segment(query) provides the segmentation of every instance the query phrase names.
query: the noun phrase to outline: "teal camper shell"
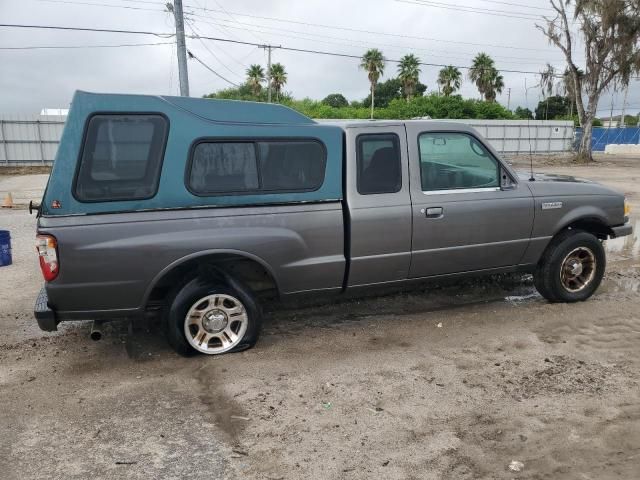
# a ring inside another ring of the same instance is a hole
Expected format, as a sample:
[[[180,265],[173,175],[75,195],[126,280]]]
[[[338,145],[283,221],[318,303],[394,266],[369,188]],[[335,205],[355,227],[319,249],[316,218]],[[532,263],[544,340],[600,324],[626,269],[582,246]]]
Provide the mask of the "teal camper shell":
[[[42,216],[80,215],[147,210],[229,206],[242,206],[342,200],[343,153],[344,131],[337,126],[323,125],[285,106],[273,104],[181,97],[113,94],[96,94],[78,91],[74,96],[40,211]],[[324,150],[326,163],[323,182],[312,191],[284,192],[244,192],[240,194],[198,195],[190,191],[185,181],[185,163],[195,144],[205,139],[213,140],[230,139],[250,142],[285,137],[292,140],[313,140],[319,142]],[[91,201],[76,198],[73,186],[78,173],[89,124],[94,116],[117,114],[124,111],[128,116],[135,114],[164,117],[164,153],[161,158],[159,182],[156,189],[147,198],[132,200]]]

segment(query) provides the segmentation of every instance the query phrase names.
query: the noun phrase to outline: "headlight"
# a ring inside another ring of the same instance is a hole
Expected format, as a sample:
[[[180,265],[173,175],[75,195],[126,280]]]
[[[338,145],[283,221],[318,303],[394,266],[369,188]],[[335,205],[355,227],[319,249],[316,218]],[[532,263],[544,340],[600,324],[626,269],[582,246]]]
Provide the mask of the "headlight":
[[[624,204],[624,215],[625,217],[630,215],[631,209],[630,205],[626,198],[625,197]]]

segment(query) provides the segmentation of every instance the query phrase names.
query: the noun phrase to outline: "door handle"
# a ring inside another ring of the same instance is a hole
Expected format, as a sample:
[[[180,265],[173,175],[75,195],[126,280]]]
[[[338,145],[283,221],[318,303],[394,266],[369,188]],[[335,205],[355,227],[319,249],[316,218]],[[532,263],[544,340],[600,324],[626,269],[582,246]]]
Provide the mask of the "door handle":
[[[424,213],[426,218],[439,218],[443,217],[443,208],[441,207],[432,207],[430,208],[422,209],[422,213]]]

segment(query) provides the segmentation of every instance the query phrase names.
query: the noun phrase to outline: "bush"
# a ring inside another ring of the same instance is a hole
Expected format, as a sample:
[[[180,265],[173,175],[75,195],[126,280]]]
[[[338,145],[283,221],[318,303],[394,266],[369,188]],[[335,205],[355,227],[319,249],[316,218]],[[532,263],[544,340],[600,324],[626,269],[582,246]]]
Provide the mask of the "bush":
[[[349,104],[346,98],[342,94],[338,93],[334,93],[329,95],[322,100],[322,103],[331,107],[338,108],[343,107],[347,107]]]
[[[460,95],[444,96],[433,93],[426,96],[415,97],[409,102],[402,98],[391,99],[386,107],[375,108],[373,116],[377,119],[407,119],[423,117],[446,119],[514,119],[513,113],[498,103],[471,99],[463,99]],[[341,101],[333,105],[326,101],[331,95],[321,101],[306,98],[299,100],[294,99],[289,95],[284,95],[279,102],[311,118],[324,119],[367,119],[370,115],[370,106],[356,102],[348,104]],[[249,87],[244,85],[240,87],[222,90],[204,97],[209,98],[260,101],[266,101],[266,93],[264,89],[258,97],[254,96]]]

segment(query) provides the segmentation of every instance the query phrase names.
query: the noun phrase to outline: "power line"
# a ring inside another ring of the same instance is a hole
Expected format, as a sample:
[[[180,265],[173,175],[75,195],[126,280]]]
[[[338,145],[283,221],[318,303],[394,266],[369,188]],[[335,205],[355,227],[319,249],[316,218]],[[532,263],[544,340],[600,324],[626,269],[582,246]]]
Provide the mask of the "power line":
[[[512,46],[512,45],[487,44],[434,38],[368,30],[339,26],[277,18],[229,11],[225,9],[222,10],[199,6],[184,4],[190,9],[223,14],[232,18],[236,16],[259,19],[276,22],[296,24],[305,26],[328,29],[348,31],[379,36],[386,36],[455,44],[467,45],[479,47],[487,47],[520,50],[549,52],[549,49]],[[57,3],[80,4],[119,7],[126,7],[121,5],[112,5],[73,1],[69,0],[37,0]],[[119,0],[134,3],[159,5],[159,2],[140,0]],[[189,11],[188,15],[194,16],[205,17]],[[166,10],[158,9],[157,11],[166,12]],[[213,18],[208,15],[207,18]]]
[[[222,61],[200,38],[197,38],[198,32],[192,24],[191,22],[187,21],[186,23],[189,28],[193,34],[202,45],[207,51],[213,57],[227,70],[232,74],[238,77],[243,77],[232,70],[225,64]]]
[[[99,45],[70,45],[48,46],[33,46],[11,47],[0,47],[0,50],[26,50],[49,49],[74,49],[97,48],[108,48],[131,47],[151,46],[168,45],[173,45],[175,42],[160,42],[156,43],[141,43],[121,44]]]
[[[236,12],[228,12],[236,16],[266,20],[275,22],[296,24],[311,27],[347,31],[359,33],[364,33],[379,36],[388,36],[400,38],[404,38],[448,43],[469,45],[480,47],[489,47],[522,50],[550,52],[546,49],[523,47],[518,47],[509,45],[487,44],[469,42],[453,40],[447,40],[428,37],[417,36],[360,29],[355,28],[338,26],[309,22],[291,20],[265,16],[247,14]],[[191,5],[186,5],[190,8],[196,10],[202,10],[217,13],[224,13],[223,11],[204,7],[198,7]],[[197,16],[195,13],[191,15]]]
[[[117,8],[133,10],[139,10],[161,12],[167,12],[167,9],[159,9],[153,8],[139,7],[124,5],[118,5],[101,3],[93,2],[77,1],[63,0],[36,0],[38,1],[51,3],[64,4],[76,5],[83,6],[95,6],[113,8]],[[160,5],[155,2],[143,2],[146,3],[151,3],[156,5]]]
[[[109,29],[101,29],[78,27],[67,27],[44,25],[4,24],[0,24],[0,27],[13,28],[47,29],[69,31],[89,31],[105,33],[137,34],[146,35],[151,35],[163,38],[171,38],[176,34],[166,33]],[[279,49],[295,52],[317,54],[344,58],[361,59],[361,55],[356,55],[343,53],[318,50],[279,46]],[[198,38],[206,40],[253,46],[264,48],[269,46],[252,42],[197,35],[197,36],[192,35],[187,38]],[[508,73],[533,74],[539,75],[539,71],[530,71],[506,69],[500,69],[501,72]],[[424,62],[420,62],[421,65],[429,66],[442,67],[451,66],[448,64],[443,64]],[[457,68],[465,69],[469,69],[472,67],[459,65],[451,65]],[[400,60],[386,58],[385,60],[394,63],[399,63]],[[556,75],[559,79],[562,75]]]
[[[481,14],[499,17],[529,20],[534,20],[541,19],[543,18],[539,15],[521,12],[512,12],[503,10],[487,9],[469,6],[445,4],[437,2],[422,0],[396,0],[397,2],[418,5],[426,7],[438,8],[442,9]]]
[[[188,57],[194,59],[204,67],[211,72],[226,82],[234,86],[239,87],[240,85],[229,80],[214,70],[194,55],[191,51],[187,50]]]
[[[145,31],[112,29],[103,29],[83,27],[71,27],[59,26],[43,25],[21,24],[0,24],[0,27],[9,28],[45,29],[68,31],[87,31],[101,33],[114,33],[129,34],[150,35],[162,38],[170,38],[176,35],[173,33],[161,33]]]
[[[503,5],[514,6],[531,9],[548,11],[552,12],[555,11],[551,8],[547,7],[541,7],[528,5],[519,3],[515,3],[503,1],[495,0],[480,0],[480,1],[488,3],[498,4]]]
[[[285,37],[334,45],[338,45],[361,48],[376,45],[386,48],[401,50],[421,51],[428,52],[430,57],[453,58],[451,55],[464,55],[475,56],[476,53],[443,51],[406,45],[387,44],[376,42],[368,42],[364,40],[358,40],[341,37],[330,36],[321,34],[305,32],[262,25],[256,25],[248,23],[236,22],[241,25],[251,26],[275,30],[277,33],[270,32],[262,30],[252,30],[247,28],[229,25],[225,25],[229,28],[240,29],[248,32],[257,31],[264,34],[281,37]],[[332,39],[333,40],[343,40],[349,42],[357,42],[361,45],[357,45],[352,43],[348,44],[343,42],[332,42],[324,40],[318,40],[314,38],[306,38],[298,36],[283,34],[279,32],[288,32],[308,36]],[[535,62],[517,62],[503,61],[503,63],[520,64],[536,64],[549,61],[549,59],[540,59],[530,58]],[[505,58],[514,59],[523,57],[518,57],[499,55],[492,55],[496,58]],[[202,20],[196,20],[197,23],[202,23],[212,25],[219,25],[219,24]],[[450,54],[444,56],[431,53],[437,51]],[[215,19],[222,22],[227,22],[227,20],[221,19]],[[558,62],[564,61],[559,59]]]

